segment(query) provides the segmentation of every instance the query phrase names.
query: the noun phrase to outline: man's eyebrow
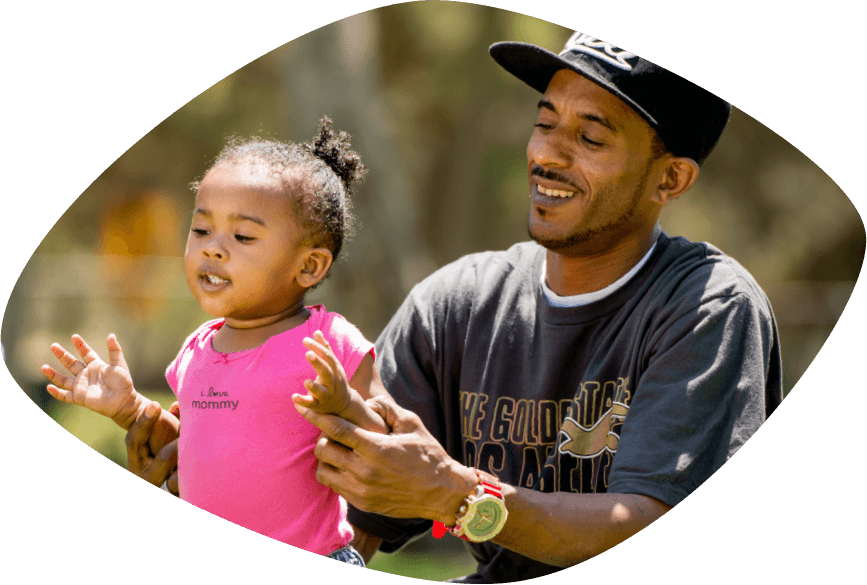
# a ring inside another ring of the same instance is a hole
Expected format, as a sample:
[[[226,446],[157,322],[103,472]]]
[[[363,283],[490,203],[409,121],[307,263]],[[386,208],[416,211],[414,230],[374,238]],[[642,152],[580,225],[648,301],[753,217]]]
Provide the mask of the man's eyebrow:
[[[265,223],[261,218],[236,213],[229,216],[229,221],[249,221],[257,224],[266,227]],[[200,208],[195,208],[192,215],[201,215],[207,217],[212,217],[212,213],[206,209]]]
[[[542,98],[537,105],[537,109],[541,109],[544,108],[550,110],[555,113],[557,112],[556,108],[555,108],[554,104],[546,99]]]
[[[598,123],[604,126],[614,132],[617,132],[617,128],[606,118],[593,114],[586,113],[580,116],[581,118],[589,121]]]
[[[607,118],[596,114],[586,113],[580,115],[581,118],[589,121],[598,123],[615,132],[618,130]],[[549,110],[554,113],[558,113],[554,104],[550,101],[544,98],[543,98],[537,103],[537,108],[541,109],[544,108]]]

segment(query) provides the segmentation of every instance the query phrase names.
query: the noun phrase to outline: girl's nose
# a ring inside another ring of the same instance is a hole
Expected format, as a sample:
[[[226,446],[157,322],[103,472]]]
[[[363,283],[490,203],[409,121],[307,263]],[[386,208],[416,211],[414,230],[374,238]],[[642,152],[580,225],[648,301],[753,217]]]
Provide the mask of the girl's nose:
[[[216,259],[223,260],[227,258],[228,256],[226,249],[220,243],[219,238],[211,238],[202,248],[203,253],[206,257]]]

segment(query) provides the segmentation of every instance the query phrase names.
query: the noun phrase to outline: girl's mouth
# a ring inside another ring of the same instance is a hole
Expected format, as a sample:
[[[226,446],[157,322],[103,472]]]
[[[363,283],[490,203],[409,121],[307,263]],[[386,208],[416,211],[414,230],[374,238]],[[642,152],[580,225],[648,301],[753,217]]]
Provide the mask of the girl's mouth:
[[[229,285],[232,282],[228,279],[208,273],[202,273],[200,276],[200,280],[204,288],[209,291],[217,291]]]
[[[222,284],[228,282],[228,280],[226,279],[221,278],[214,275],[205,275],[204,278],[209,282],[214,285],[217,285]]]

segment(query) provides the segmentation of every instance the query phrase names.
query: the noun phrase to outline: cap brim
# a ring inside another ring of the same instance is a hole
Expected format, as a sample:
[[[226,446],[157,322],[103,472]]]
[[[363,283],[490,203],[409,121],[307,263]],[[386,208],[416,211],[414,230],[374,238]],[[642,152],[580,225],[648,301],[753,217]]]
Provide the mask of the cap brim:
[[[659,128],[656,119],[611,83],[589,68],[582,67],[580,62],[569,61],[550,51],[538,46],[527,43],[515,42],[498,42],[489,47],[489,54],[501,67],[539,92],[544,94],[551,79],[558,70],[568,69],[577,73],[599,85],[629,105],[653,127]]]
[[[489,52],[492,58],[507,71],[540,93],[544,93],[552,77],[558,70],[566,68],[573,69],[571,64],[550,51],[538,46],[526,43],[514,42],[500,42],[489,46]]]

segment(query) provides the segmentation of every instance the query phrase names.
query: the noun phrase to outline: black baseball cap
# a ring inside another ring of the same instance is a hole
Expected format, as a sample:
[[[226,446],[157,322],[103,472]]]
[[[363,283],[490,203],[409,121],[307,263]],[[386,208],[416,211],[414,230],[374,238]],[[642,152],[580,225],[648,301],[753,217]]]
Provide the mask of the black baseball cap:
[[[701,165],[716,145],[728,120],[731,109],[730,104],[685,79],[634,54],[580,32],[574,32],[559,55],[532,44],[516,42],[499,42],[488,48],[493,59],[509,72],[543,94],[553,75],[562,68],[577,72],[612,93],[630,106],[653,127],[669,151],[675,155],[691,158]]]

